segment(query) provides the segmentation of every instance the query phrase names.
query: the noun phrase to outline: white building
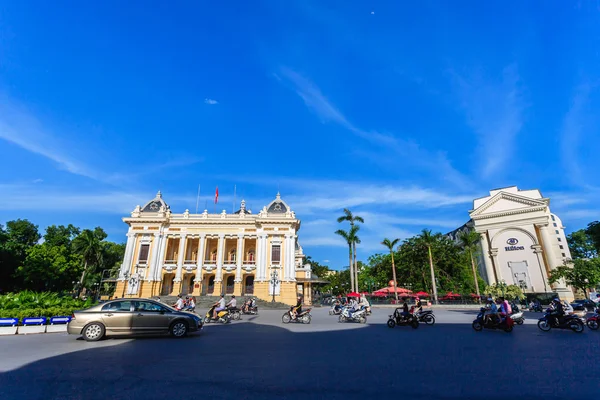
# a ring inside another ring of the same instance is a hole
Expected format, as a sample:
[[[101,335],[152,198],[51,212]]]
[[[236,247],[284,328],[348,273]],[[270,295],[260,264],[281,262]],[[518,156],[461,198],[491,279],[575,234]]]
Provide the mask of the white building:
[[[503,281],[509,284],[514,284],[522,287],[526,293],[557,292],[562,299],[573,300],[573,291],[562,282],[549,285],[548,278],[550,271],[568,262],[571,258],[561,220],[549,210],[550,199],[543,197],[539,190],[520,190],[514,186],[490,191],[490,195],[474,200],[473,210],[469,212],[471,220],[464,226],[449,234],[454,240],[457,232],[466,228],[476,230],[481,236],[481,253],[480,272],[483,278],[490,284]]]

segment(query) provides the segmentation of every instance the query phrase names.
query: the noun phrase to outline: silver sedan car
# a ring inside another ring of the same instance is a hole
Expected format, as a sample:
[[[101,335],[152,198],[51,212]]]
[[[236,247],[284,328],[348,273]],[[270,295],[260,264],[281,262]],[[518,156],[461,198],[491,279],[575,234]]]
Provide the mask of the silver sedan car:
[[[190,312],[178,311],[166,305],[150,299],[131,299],[127,298],[102,303],[87,309],[74,312],[67,329],[69,334],[80,335],[87,341],[97,341],[108,335],[125,335],[169,333],[174,337],[184,337],[190,332],[201,330],[203,326],[202,318]]]

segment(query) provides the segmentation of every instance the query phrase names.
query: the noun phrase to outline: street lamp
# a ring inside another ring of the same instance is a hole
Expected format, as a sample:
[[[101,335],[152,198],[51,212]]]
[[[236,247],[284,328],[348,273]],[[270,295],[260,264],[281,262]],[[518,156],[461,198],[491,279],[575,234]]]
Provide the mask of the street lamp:
[[[276,287],[280,282],[279,278],[278,280],[278,275],[277,270],[274,270],[273,272],[272,270],[270,282],[272,285],[272,301],[274,304],[275,300],[275,297]]]

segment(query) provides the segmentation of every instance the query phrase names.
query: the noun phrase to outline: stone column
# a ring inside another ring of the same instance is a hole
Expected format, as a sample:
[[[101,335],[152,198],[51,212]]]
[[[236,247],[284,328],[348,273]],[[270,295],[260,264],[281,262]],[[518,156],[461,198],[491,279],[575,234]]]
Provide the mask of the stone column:
[[[221,282],[222,280],[222,272],[224,255],[224,251],[225,241],[224,234],[219,234],[219,238],[217,250],[217,258],[216,263],[217,263],[216,267],[217,267],[215,279],[215,283],[217,282]]]
[[[198,253],[197,268],[195,277],[194,282],[198,283],[202,281],[202,271],[204,262],[205,252],[205,248],[206,236],[203,232],[200,236],[199,241],[199,248]]]
[[[531,247],[536,255],[536,257],[538,261],[541,277],[543,282],[544,292],[548,292],[547,275],[544,265],[542,251],[542,246],[538,244],[536,245],[532,245]],[[533,287],[533,282],[532,285],[532,291],[536,292],[535,291],[535,287]]]
[[[237,256],[236,261],[236,271],[235,282],[242,282],[242,273],[243,255],[244,235],[242,234],[238,234],[237,248],[236,253]]]
[[[185,234],[181,234],[180,236],[179,251],[177,263],[177,267],[176,274],[174,281],[175,282],[181,282],[182,276],[182,272],[184,260],[185,252],[186,236]]]
[[[154,279],[158,281],[162,281],[162,269],[163,269],[166,250],[169,238],[167,234],[163,233],[162,235],[161,246],[157,259],[157,266],[155,271],[155,275]]]
[[[125,281],[125,273],[129,272],[131,269],[132,260],[135,248],[135,243],[136,239],[135,237],[135,233],[129,232],[127,235],[128,239],[127,239],[125,252],[123,262],[120,269],[119,276],[118,280]]]
[[[481,238],[480,243],[482,248],[482,252],[483,258],[488,284],[489,285],[496,283],[495,275],[494,274],[493,267],[489,252],[489,248],[487,236],[487,232],[481,232]]]
[[[261,281],[265,281],[266,277],[266,241],[267,235],[261,232],[258,236],[258,249],[256,262],[257,264],[257,280]]]
[[[503,278],[502,274],[501,267],[498,262],[498,250],[497,248],[493,248],[491,249],[490,250],[490,255],[492,258],[493,264],[495,269],[496,275],[498,282],[502,282]]]
[[[154,238],[152,242],[152,251],[150,257],[150,264],[146,274],[146,278],[145,280],[149,282],[154,280],[155,271],[157,260],[161,239],[161,234],[157,231],[153,236]]]

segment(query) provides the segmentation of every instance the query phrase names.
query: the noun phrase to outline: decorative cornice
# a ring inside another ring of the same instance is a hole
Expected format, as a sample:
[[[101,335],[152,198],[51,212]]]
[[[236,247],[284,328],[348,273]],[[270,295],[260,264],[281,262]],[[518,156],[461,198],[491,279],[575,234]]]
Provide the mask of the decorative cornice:
[[[503,199],[509,200],[517,203],[527,205],[536,208],[541,207],[545,209],[548,205],[549,201],[548,199],[540,199],[542,200],[533,199],[505,192],[499,192],[475,210],[471,210],[470,213],[472,220],[476,216],[480,216],[481,214],[499,201]]]
[[[544,211],[546,208],[546,206],[540,206],[536,207],[506,211],[489,214],[481,215],[471,215],[472,220],[477,220],[502,217],[513,215],[522,214],[540,211]]]

